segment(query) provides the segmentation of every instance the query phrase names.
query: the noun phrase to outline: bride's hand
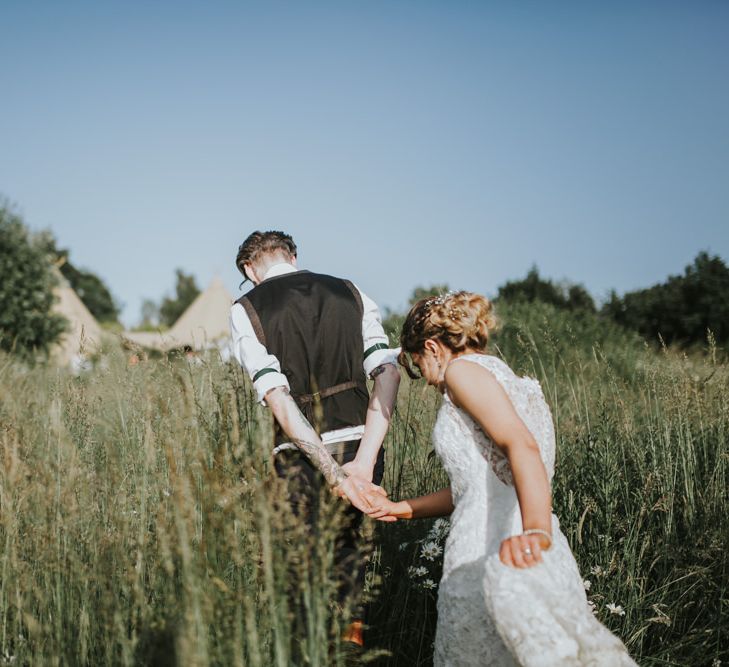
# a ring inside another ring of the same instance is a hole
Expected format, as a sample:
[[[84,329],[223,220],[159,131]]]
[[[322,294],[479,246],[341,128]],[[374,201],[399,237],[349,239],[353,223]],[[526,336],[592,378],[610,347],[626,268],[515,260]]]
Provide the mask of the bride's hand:
[[[513,536],[502,541],[499,553],[500,560],[505,565],[517,568],[528,568],[542,562],[542,552],[548,547],[542,543],[543,538],[535,534],[530,535],[519,535]]]
[[[412,517],[412,509],[406,501],[394,502],[385,497],[378,495],[377,496],[369,495],[368,499],[373,509],[367,513],[370,518],[379,520],[385,522],[393,522],[399,519],[408,519]]]

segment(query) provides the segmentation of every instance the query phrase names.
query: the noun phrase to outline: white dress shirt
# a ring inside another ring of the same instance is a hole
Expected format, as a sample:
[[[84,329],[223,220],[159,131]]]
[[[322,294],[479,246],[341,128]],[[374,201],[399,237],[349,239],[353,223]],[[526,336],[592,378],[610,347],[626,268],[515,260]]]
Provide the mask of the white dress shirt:
[[[279,360],[260,343],[254,331],[248,315],[240,304],[234,303],[231,309],[231,326],[233,353],[237,360],[250,376],[259,401],[264,405],[266,393],[276,387],[289,387],[288,379],[282,374]],[[365,354],[363,366],[365,374],[369,376],[380,365],[389,363],[396,364],[400,348],[390,349],[388,339],[382,326],[380,313],[376,303],[355,286],[361,296],[363,307],[362,329],[363,347]],[[364,432],[364,425],[358,425],[320,434],[324,444],[360,439]],[[292,264],[281,263],[270,267],[263,280],[299,271]],[[285,447],[279,446],[277,450]]]

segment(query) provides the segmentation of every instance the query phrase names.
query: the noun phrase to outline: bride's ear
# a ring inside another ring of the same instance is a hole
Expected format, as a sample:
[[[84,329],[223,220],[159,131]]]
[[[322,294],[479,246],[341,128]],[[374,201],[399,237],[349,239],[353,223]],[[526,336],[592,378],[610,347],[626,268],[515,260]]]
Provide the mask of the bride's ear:
[[[429,352],[432,354],[437,356],[439,349],[438,345],[434,339],[427,339],[424,343],[423,348],[424,352]]]

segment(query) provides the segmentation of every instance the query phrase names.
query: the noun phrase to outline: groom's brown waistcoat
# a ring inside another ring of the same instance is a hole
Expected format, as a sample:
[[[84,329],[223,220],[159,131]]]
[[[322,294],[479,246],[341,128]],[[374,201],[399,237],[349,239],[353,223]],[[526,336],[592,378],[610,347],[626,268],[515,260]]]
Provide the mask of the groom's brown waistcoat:
[[[280,362],[282,372],[288,379],[292,395],[317,431],[322,432],[364,424],[369,400],[363,364],[362,305],[360,294],[349,281],[306,271],[298,271],[265,280],[238,300],[247,313],[259,340]],[[288,439],[277,425],[276,445]],[[270,370],[264,368],[254,379]]]

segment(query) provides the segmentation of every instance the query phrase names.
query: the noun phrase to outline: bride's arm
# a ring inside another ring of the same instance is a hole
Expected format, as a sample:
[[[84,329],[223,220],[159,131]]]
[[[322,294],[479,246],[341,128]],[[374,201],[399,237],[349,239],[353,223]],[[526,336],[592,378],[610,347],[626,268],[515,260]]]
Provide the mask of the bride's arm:
[[[371,518],[387,521],[394,521],[398,519],[410,519],[447,516],[451,514],[454,508],[450,486],[433,493],[397,502],[391,501],[378,494],[372,494],[369,499],[375,510],[368,513]]]
[[[507,394],[492,374],[482,367],[467,360],[450,364],[445,373],[445,384],[453,402],[471,415],[497,446],[503,450],[508,458],[521,511],[523,530],[536,529],[551,534],[551,491],[546,471],[541,458],[538,446],[533,436],[516,412]],[[549,548],[551,541],[544,536],[531,535],[527,536],[516,536],[504,541],[501,551],[502,560],[507,564],[525,567],[540,561],[540,550]],[[524,556],[529,554],[530,548],[534,557],[526,560]]]

